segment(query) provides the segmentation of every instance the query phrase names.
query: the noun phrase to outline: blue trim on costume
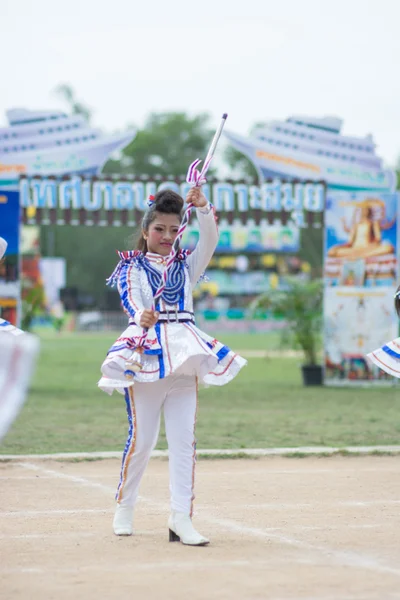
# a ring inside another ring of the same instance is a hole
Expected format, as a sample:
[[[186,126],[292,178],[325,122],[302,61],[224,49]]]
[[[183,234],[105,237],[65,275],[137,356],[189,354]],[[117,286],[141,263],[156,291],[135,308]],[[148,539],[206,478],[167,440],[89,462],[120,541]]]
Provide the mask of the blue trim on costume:
[[[225,346],[223,346],[216,354],[217,357],[219,362],[224,359],[227,355],[231,351],[229,347]]]
[[[2,320],[2,322],[0,322],[0,326],[4,327],[9,326],[15,327],[11,324],[11,323],[5,320]]]
[[[144,354],[146,355],[153,356],[162,355],[162,350],[161,348],[159,349],[152,349],[144,350]]]
[[[180,297],[180,293],[184,286],[185,280],[184,265],[182,261],[175,261],[169,269],[167,279],[166,286],[161,296],[167,304],[171,305],[178,304]],[[161,272],[151,265],[152,264],[146,258],[143,263],[153,294],[155,294],[161,283],[162,277]]]
[[[397,352],[393,350],[386,345],[385,344],[382,348],[383,351],[387,354],[395,358],[400,359],[400,353]]]
[[[129,390],[125,387],[125,400],[129,426],[128,433],[128,437],[125,446],[122,459],[121,472],[120,479],[117,490],[116,494],[115,499],[118,499],[119,491],[121,487],[123,480],[123,471],[126,458],[131,444],[133,433],[133,426],[132,413],[130,403],[129,394]]]
[[[107,355],[107,357],[109,353],[114,352],[125,349],[127,347],[126,344],[122,344],[118,346],[114,346],[114,345],[108,350]]]
[[[179,303],[179,309],[180,311],[184,311],[185,305],[185,293],[184,286],[183,286],[180,294]]]
[[[120,351],[128,348],[131,350],[126,343],[124,343],[117,346],[113,346],[108,350],[107,355],[107,356],[111,353]],[[150,349],[144,350],[144,354],[147,355],[153,356],[158,355],[162,353],[162,349],[160,348],[158,349]]]
[[[124,308],[130,316],[135,317],[136,311],[133,307],[129,300],[128,285],[127,280],[128,270],[131,266],[128,262],[122,266],[119,278],[120,295],[121,299],[121,303]]]
[[[161,348],[161,352],[159,355],[159,378],[161,379],[165,377],[165,368],[163,355],[161,341],[161,327],[159,322],[157,322],[155,326],[155,329],[158,341]]]

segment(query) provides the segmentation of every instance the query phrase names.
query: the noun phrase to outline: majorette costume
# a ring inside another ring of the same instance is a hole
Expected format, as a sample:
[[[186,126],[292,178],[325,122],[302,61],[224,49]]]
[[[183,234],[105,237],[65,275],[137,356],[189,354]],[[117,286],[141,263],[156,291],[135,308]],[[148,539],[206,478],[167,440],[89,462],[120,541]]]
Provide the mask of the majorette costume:
[[[0,425],[0,441],[5,435],[21,409],[26,398],[27,391],[33,371],[35,359],[39,350],[39,340],[34,336],[27,334],[4,319],[0,318]],[[0,259],[2,259],[7,248],[7,242],[0,236]]]
[[[128,439],[123,453],[121,474],[116,496],[117,502],[113,525],[115,535],[131,535],[133,511],[138,497],[140,481],[159,435],[161,410],[163,411],[169,455],[171,513],[168,522],[170,541],[178,541],[190,545],[206,545],[210,541],[194,529],[191,518],[193,510],[196,451],[195,427],[196,423],[198,381],[207,384],[222,385],[231,380],[247,362],[227,347],[198,329],[194,322],[192,289],[201,277],[213,254],[218,240],[218,232],[211,205],[196,209],[200,232],[200,239],[194,252],[179,251],[179,244],[194,204],[189,202],[168,257],[150,253],[130,252],[120,253],[120,261],[109,280],[111,284],[117,283],[123,307],[129,319],[129,326],[111,348],[101,368],[103,376],[98,386],[111,395],[114,389],[125,394],[129,426]],[[205,181],[204,175],[209,165],[227,115],[224,114],[220,126],[215,135],[201,172],[197,172],[198,159],[189,166],[187,180],[193,187],[200,187]],[[159,318],[155,326],[147,331],[139,325],[143,309],[158,310]]]
[[[395,338],[395,339],[387,343],[381,347],[366,355],[370,360],[381,369],[387,373],[395,377],[400,378],[400,338]]]
[[[385,344],[374,351],[367,354],[367,356],[374,364],[387,373],[395,377],[400,378],[400,338],[395,338],[395,339]],[[396,299],[400,296],[400,292],[396,292],[394,298]]]
[[[98,384],[101,389],[111,395],[114,389],[124,394],[124,389],[133,386],[135,382],[150,383],[167,377],[172,374],[195,375],[200,383],[215,385],[223,385],[229,382],[247,362],[223,344],[196,327],[193,306],[192,290],[201,277],[213,254],[218,240],[218,233],[213,211],[210,206],[196,210],[200,231],[200,239],[193,253],[184,250],[180,250],[168,275],[166,288],[156,306],[161,316],[155,326],[149,330],[142,360],[142,370],[135,373],[132,381],[125,377],[126,363],[132,356],[143,333],[140,323],[142,311],[152,306],[153,295],[158,288],[167,258],[149,252],[145,254],[137,251],[119,252],[120,261],[108,281],[112,285],[117,283],[123,308],[129,319],[129,326],[111,347],[101,368],[102,376]]]
[[[14,335],[19,335],[24,333],[23,331],[14,326],[10,323],[4,319],[0,318],[0,332],[6,332],[11,333]],[[0,237],[0,260],[2,259],[6,251],[8,244],[4,238]]]

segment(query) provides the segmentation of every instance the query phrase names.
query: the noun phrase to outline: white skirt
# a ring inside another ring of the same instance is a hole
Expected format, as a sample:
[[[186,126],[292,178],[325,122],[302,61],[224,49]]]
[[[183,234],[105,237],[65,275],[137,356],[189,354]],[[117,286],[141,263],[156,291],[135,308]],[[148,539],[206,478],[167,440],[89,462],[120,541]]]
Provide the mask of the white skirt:
[[[139,340],[143,332],[141,328],[135,325],[130,325],[114,343],[101,367],[102,377],[98,383],[99,388],[111,395],[114,390],[121,392],[126,388],[134,385],[135,381],[143,383],[149,383],[168,376],[173,373],[197,376],[199,383],[221,386],[232,380],[248,362],[220,342],[200,330],[193,323],[160,323],[150,329],[147,339],[148,348],[142,356],[142,370],[134,374],[133,381],[125,377],[126,363],[132,356],[135,350],[130,347]]]
[[[367,356],[374,364],[387,373],[395,377],[400,378],[400,338],[396,338],[371,353],[367,354]]]

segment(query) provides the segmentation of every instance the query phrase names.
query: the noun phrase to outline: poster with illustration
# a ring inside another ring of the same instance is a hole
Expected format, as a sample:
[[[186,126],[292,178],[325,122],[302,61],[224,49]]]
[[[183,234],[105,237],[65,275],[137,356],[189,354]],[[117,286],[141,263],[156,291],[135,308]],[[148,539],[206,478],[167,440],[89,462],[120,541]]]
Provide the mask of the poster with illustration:
[[[353,287],[339,286],[332,288],[326,288],[324,299],[324,338],[325,360],[325,384],[332,385],[345,385],[352,383],[392,381],[393,379],[375,366],[365,357],[367,353],[398,336],[398,320],[393,305],[393,298],[396,288],[385,288],[365,289],[365,287]]]
[[[397,278],[397,215],[399,198],[398,194],[383,194],[369,192],[339,193],[330,192],[327,198],[325,218],[325,256],[324,277],[327,286],[359,286],[372,287],[381,286],[385,287],[395,285]]]

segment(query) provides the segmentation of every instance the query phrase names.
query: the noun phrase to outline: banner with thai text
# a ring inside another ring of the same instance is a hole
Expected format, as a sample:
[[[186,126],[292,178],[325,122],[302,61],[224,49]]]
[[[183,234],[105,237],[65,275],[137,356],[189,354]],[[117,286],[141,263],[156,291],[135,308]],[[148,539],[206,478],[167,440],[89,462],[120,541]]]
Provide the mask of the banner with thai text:
[[[134,179],[117,180],[93,178],[67,177],[60,180],[51,177],[43,178],[20,177],[20,193],[24,224],[40,224],[116,226],[121,225],[135,226],[140,222],[143,212],[147,207],[148,197],[161,189],[170,188],[185,197],[191,186],[184,181],[164,180],[160,178],[152,180]],[[210,182],[203,186],[204,194],[213,204],[221,219],[225,217],[230,226],[235,218],[243,224],[254,224],[258,227],[264,224],[288,225],[298,228],[312,226],[321,228],[325,199],[325,187],[322,182],[306,183],[287,182],[276,179],[261,185],[250,185],[244,182]]]

